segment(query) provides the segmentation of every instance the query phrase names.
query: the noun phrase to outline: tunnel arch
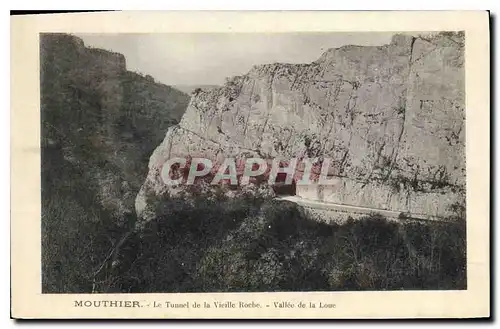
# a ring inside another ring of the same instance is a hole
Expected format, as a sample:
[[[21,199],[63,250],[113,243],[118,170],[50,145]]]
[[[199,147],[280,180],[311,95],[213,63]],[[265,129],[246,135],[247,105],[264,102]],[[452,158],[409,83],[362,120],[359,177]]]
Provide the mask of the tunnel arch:
[[[292,182],[289,184],[285,183],[287,175],[284,173],[278,173],[276,178],[275,183],[273,186],[273,189],[276,195],[281,196],[295,196],[297,192],[296,189],[296,182],[295,178],[292,178]]]

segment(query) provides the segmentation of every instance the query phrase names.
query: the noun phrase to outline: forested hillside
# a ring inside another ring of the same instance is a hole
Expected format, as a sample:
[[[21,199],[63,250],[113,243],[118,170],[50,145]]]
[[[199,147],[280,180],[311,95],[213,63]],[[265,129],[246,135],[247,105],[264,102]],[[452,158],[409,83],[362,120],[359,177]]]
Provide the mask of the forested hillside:
[[[41,34],[40,39],[41,105],[42,207],[43,259],[44,272],[43,283],[44,292],[87,290],[94,280],[92,273],[97,270],[113,243],[135,222],[134,199],[147,172],[148,159],[154,148],[163,138],[168,127],[179,122],[189,100],[189,96],[168,86],[155,82],[154,78],[127,71],[125,59],[123,55],[102,50],[85,47],[81,39],[63,34]]]

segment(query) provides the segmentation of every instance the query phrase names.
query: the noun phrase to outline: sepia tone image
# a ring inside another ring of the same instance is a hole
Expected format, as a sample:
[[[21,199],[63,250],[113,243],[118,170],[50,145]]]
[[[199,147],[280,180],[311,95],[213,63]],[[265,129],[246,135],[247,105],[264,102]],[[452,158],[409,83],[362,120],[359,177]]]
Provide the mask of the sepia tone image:
[[[217,33],[84,34],[40,33],[41,197],[42,293],[137,293],[457,290],[467,290],[465,107],[465,36],[463,31],[408,32]]]

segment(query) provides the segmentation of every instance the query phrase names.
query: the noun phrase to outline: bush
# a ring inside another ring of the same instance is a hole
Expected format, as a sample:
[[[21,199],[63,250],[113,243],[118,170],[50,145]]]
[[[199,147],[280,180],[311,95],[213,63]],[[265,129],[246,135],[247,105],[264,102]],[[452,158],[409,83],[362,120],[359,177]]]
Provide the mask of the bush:
[[[132,292],[195,292],[298,291],[376,290],[424,289],[466,289],[465,226],[450,224],[408,222],[404,224],[390,222],[379,216],[372,216],[357,220],[350,220],[343,225],[319,223],[304,217],[295,204],[281,201],[264,201],[257,203],[250,200],[234,200],[220,203],[201,201],[194,205],[178,208],[149,224],[143,237],[130,242],[140,247],[129,256],[129,267],[120,269],[121,273],[128,273],[121,286]],[[129,283],[135,278],[132,289]]]

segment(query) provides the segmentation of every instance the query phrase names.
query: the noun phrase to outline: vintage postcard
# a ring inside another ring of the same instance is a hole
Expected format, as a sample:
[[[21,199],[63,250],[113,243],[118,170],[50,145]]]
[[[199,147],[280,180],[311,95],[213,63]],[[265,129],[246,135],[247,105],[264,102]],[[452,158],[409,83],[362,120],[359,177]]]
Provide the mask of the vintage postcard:
[[[479,11],[403,12],[131,12],[31,15],[11,18],[12,161],[11,216],[12,318],[214,318],[328,319],[453,318],[490,317],[489,184],[490,97],[489,74],[489,13]]]

